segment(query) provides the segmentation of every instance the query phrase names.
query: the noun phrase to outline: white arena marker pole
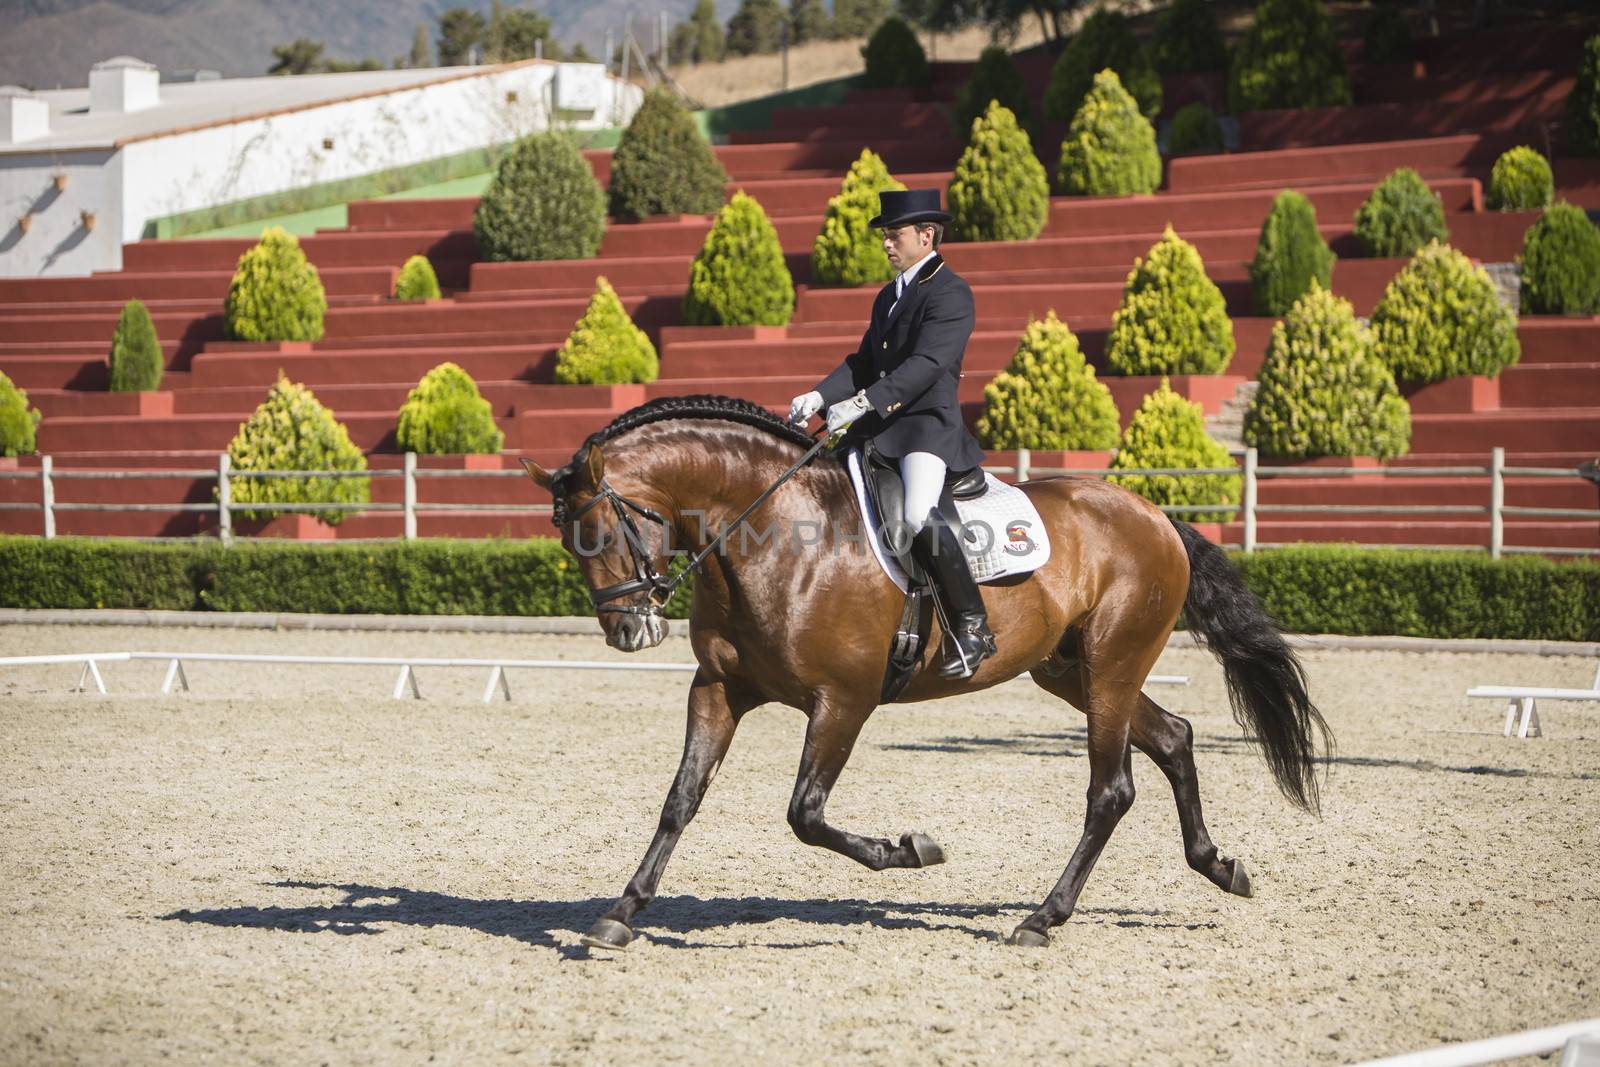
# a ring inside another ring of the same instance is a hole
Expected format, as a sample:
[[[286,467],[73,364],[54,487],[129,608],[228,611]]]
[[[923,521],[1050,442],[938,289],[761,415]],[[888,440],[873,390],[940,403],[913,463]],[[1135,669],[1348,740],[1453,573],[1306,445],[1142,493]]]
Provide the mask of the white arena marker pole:
[[[406,664],[401,667],[400,675],[397,680],[393,694],[393,699],[401,699],[408,682],[413,699],[421,699],[420,689],[411,664]]]
[[[1481,1040],[1450,1045],[1408,1054],[1363,1062],[1355,1067],[1478,1067],[1508,1059],[1547,1054],[1561,1049],[1570,1042],[1577,1050],[1573,1056],[1561,1059],[1562,1067],[1592,1067],[1594,1060],[1587,1061],[1583,1058],[1593,1046],[1590,1042],[1573,1040],[1600,1034],[1600,1017],[1587,1020]]]
[[[497,681],[505,699],[508,703],[512,699],[507,676],[504,666],[496,664],[492,669],[484,691],[482,702],[486,704],[492,701]]]
[[[183,691],[188,692],[190,688],[180,659],[172,658],[160,691],[164,695],[171,693],[173,683],[175,679],[180,683]]]

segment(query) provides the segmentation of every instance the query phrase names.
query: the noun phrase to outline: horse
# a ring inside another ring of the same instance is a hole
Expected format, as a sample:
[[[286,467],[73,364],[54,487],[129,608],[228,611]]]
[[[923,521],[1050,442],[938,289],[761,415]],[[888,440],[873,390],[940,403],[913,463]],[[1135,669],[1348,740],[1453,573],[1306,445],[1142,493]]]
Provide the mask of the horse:
[[[828,823],[825,806],[866,720],[874,711],[904,596],[868,551],[845,463],[826,451],[800,466],[738,531],[728,525],[807,453],[813,438],[760,406],[730,397],[690,396],[655,399],[620,415],[587,439],[567,465],[553,472],[523,460],[530,477],[552,495],[552,521],[579,564],[608,645],[629,652],[659,644],[668,632],[661,599],[677,587],[665,574],[690,545],[701,548],[689,615],[689,639],[698,665],[689,689],[683,754],[648,849],[623,893],[581,940],[591,948],[621,950],[633,939],[635,917],[653,898],[672,851],[705,795],[745,713],[770,701],[799,709],[807,719],[802,756],[786,817],[801,842],[833,850],[871,869],[922,868],[944,861],[943,847],[920,831],[893,839],[858,835]],[[1087,715],[1089,781],[1083,831],[1062,875],[1039,906],[1011,932],[1007,943],[1037,948],[1071,915],[1090,871],[1135,796],[1130,750],[1145,752],[1165,774],[1176,801],[1187,864],[1228,894],[1253,894],[1244,863],[1221,855],[1204,825],[1190,725],[1141,692],[1180,615],[1222,664],[1235,720],[1252,735],[1283,795],[1307,811],[1318,811],[1317,744],[1332,745],[1331,731],[1309,696],[1303,668],[1263,606],[1219,547],[1131,492],[1095,479],[1042,478],[1020,484],[1048,529],[1053,554],[1031,574],[981,587],[999,650],[964,680],[940,677],[935,637],[896,703],[924,701],[983,690],[1022,674]]]

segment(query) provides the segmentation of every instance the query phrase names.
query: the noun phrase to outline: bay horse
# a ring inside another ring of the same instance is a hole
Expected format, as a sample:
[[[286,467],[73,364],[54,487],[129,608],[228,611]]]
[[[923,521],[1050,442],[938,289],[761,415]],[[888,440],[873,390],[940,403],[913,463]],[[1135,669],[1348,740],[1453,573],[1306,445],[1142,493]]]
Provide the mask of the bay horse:
[[[1165,772],[1177,803],[1187,863],[1225,892],[1252,895],[1244,864],[1219,854],[1204,824],[1189,724],[1140,691],[1181,614],[1222,663],[1235,719],[1252,734],[1283,794],[1306,810],[1317,811],[1316,746],[1332,740],[1293,651],[1219,547],[1129,491],[1093,479],[1043,478],[1021,484],[1048,528],[1053,555],[1037,572],[981,587],[1000,650],[968,679],[945,679],[938,674],[938,638],[930,638],[916,673],[896,702],[923,701],[982,690],[1022,674],[1086,714],[1090,779],[1083,833],[1059,881],[1007,941],[1037,947],[1070,916],[1090,871],[1134,796],[1130,749],[1139,748]],[[904,597],[867,548],[847,469],[826,452],[802,467],[698,565],[694,577],[689,636],[698,667],[690,687],[685,747],[653,839],[622,895],[582,939],[591,948],[622,949],[633,939],[635,915],[653,899],[668,858],[707,791],[743,715],[768,701],[798,708],[809,720],[787,819],[801,841],[838,852],[874,870],[923,867],[944,861],[942,848],[924,833],[906,833],[898,841],[850,833],[827,822],[824,806],[875,706]],[[524,460],[529,475],[552,495],[554,524],[578,561],[609,645],[627,652],[659,644],[668,632],[660,604],[672,555],[707,543],[805,454],[812,438],[756,404],[724,396],[660,398],[628,411],[588,438],[569,464],[552,473]]]

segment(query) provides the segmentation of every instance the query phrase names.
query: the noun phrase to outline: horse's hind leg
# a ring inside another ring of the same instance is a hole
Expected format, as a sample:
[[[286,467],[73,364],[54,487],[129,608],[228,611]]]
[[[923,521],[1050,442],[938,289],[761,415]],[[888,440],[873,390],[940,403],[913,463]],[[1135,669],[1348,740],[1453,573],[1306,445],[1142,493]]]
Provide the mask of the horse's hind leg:
[[[824,812],[828,797],[847,761],[861,729],[872,708],[850,709],[824,700],[815,707],[809,721],[801,763],[788,810],[788,820],[796,836],[806,844],[828,848],[873,869],[925,867],[944,862],[944,852],[931,838],[919,833],[905,833],[897,843],[885,838],[868,838],[842,830],[827,823]]]
[[[1193,732],[1187,720],[1170,713],[1142,692],[1130,729],[1131,743],[1151,758],[1167,777],[1173,791],[1182,830],[1186,859],[1190,866],[1224,890],[1244,896],[1251,895],[1250,882],[1242,861],[1221,858],[1208,833],[1204,820],[1192,744]],[[1084,711],[1088,708],[1079,661],[1062,657],[1049,669],[1036,669],[1031,676],[1041,687]]]
[[[680,836],[697,811],[705,793],[732,740],[739,716],[762,701],[756,695],[730,691],[727,683],[710,679],[697,672],[690,691],[685,745],[678,770],[659,819],[658,827],[641,864],[621,896],[581,940],[591,948],[622,949],[634,938],[631,923],[636,913],[652,900],[665,867]]]

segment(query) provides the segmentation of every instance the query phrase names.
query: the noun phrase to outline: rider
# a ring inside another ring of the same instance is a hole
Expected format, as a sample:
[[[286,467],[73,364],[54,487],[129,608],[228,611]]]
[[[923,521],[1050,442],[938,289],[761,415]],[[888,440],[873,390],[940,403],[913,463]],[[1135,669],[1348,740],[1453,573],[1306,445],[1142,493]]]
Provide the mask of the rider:
[[[845,445],[871,440],[879,453],[898,462],[904,485],[905,517],[912,533],[911,551],[938,588],[949,613],[954,652],[939,669],[945,677],[967,677],[996,649],[985,608],[956,531],[957,515],[940,516],[938,505],[948,469],[964,474],[982,463],[983,451],[965,427],[957,397],[965,344],[974,328],[975,314],[971,288],[946,265],[937,251],[950,215],[941,210],[938,188],[880,192],[880,214],[868,224],[881,232],[884,250],[898,276],[878,293],[861,346],[813,390],[793,399],[788,418],[799,423],[825,409],[828,432],[847,430]]]

